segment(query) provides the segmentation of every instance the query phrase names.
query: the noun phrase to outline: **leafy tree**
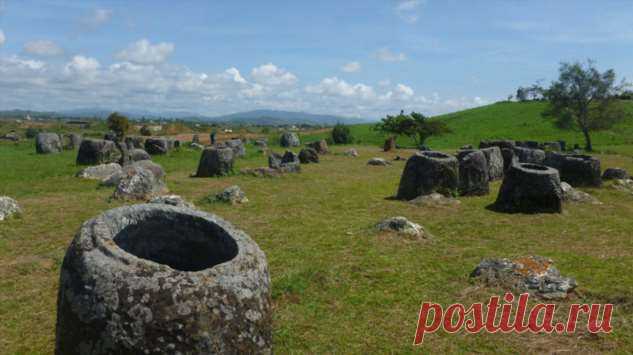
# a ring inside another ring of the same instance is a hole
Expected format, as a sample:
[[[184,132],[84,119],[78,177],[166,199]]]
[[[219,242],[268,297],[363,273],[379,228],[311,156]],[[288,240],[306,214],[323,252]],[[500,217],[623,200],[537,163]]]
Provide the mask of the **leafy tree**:
[[[331,134],[332,140],[334,144],[348,144],[352,143],[353,139],[349,127],[341,123],[337,123],[332,130]]]
[[[109,129],[114,132],[120,138],[124,137],[128,130],[130,125],[127,117],[116,112],[112,112],[107,119],[107,124]]]
[[[543,94],[550,104],[543,113],[544,117],[554,119],[557,126],[566,129],[581,129],[585,139],[585,147],[586,151],[592,151],[592,145],[590,132],[609,128],[626,115],[618,99],[618,95],[626,85],[623,81],[620,85],[616,85],[616,73],[611,69],[601,73],[596,67],[590,59],[585,65],[579,62],[571,63],[562,63],[559,69],[559,77]]]
[[[516,93],[516,97],[519,102],[534,101],[543,99],[545,90],[540,86],[538,82],[528,87],[519,87]]]
[[[403,135],[412,138],[418,146],[424,145],[427,139],[432,136],[437,136],[451,132],[444,122],[436,120],[431,120],[422,114],[414,112],[406,116],[402,110],[398,116],[392,116],[388,115],[379,122],[374,128],[379,131],[396,135],[397,136]]]
[[[143,125],[140,129],[140,134],[143,136],[150,136],[152,135],[152,131],[150,129],[147,125]]]

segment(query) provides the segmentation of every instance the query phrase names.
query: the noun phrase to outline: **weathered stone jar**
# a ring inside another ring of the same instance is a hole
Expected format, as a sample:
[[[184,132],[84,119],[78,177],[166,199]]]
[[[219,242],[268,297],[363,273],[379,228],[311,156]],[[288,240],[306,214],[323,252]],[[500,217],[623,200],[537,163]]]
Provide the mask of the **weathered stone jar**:
[[[227,222],[211,214],[186,208],[155,204],[142,204],[114,209],[84,223],[67,251],[61,270],[57,317],[56,354],[179,354],[244,353],[270,353],[272,344],[270,282],[265,255],[253,240]]]
[[[454,157],[440,152],[432,151],[417,152],[417,153],[408,159],[402,174],[397,194],[397,198],[403,200],[411,200],[422,195],[428,195],[435,192],[445,195],[452,195],[457,193],[459,182],[459,165],[458,160]]]
[[[494,207],[498,210],[513,213],[558,213],[562,212],[562,203],[563,195],[558,170],[543,165],[523,163],[519,163],[511,166],[503,181]]]

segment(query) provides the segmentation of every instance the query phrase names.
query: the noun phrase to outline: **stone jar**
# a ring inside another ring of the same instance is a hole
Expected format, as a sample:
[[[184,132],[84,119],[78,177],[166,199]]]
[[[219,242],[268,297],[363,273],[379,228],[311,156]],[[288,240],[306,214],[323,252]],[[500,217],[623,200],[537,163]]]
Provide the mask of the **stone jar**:
[[[456,194],[459,186],[459,164],[457,159],[453,156],[439,152],[433,151],[418,152],[408,159],[401,177],[397,193],[397,199],[406,200],[411,200],[422,195],[428,195],[435,192],[448,196],[452,196]]]
[[[562,191],[559,173],[556,169],[542,165],[525,163],[521,163],[511,166],[505,176],[501,186],[494,206],[496,210],[512,213],[558,213],[562,212],[563,191]]]
[[[112,209],[83,224],[67,251],[62,265],[58,298],[56,340],[56,354],[179,354],[244,353],[272,353],[272,340],[270,279],[265,255],[250,237],[227,222],[212,214],[186,208],[157,204],[142,204]]]

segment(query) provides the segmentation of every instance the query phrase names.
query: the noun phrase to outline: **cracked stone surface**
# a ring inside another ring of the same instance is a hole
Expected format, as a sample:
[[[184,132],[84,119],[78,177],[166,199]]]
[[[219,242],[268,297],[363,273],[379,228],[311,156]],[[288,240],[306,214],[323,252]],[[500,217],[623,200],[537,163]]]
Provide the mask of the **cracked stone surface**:
[[[21,209],[16,200],[7,196],[0,196],[0,221],[2,221],[13,215],[17,213],[21,213]]]
[[[551,259],[538,256],[529,256],[517,258],[512,260],[504,258],[483,259],[471,274],[471,277],[475,277],[479,279],[488,286],[505,288],[510,291],[527,292],[546,299],[565,299],[577,286],[576,281],[572,278],[561,276],[559,271],[554,267]]]
[[[109,163],[107,164],[102,164],[85,168],[78,172],[76,176],[81,178],[99,180],[103,181],[108,179],[114,175],[122,174],[122,167],[117,163]]]
[[[594,197],[587,193],[580,190],[574,188],[566,182],[561,182],[561,187],[563,194],[563,200],[567,202],[588,203],[598,205],[602,205],[602,203]]]
[[[393,232],[406,235],[411,237],[418,238],[426,238],[429,236],[428,234],[421,225],[414,223],[410,221],[407,218],[400,216],[385,219],[377,224],[376,228],[380,231],[385,232]]]
[[[57,312],[56,354],[157,354],[272,353],[272,310],[269,273],[265,255],[250,237],[217,216],[200,211],[159,204],[142,204],[112,209],[83,224],[66,252],[61,270]]]
[[[382,158],[374,157],[369,160],[367,164],[369,165],[376,166],[386,166],[391,165],[391,162],[387,161],[386,160]]]
[[[133,164],[135,165],[126,166],[114,192],[112,197],[115,199],[124,200],[136,200],[147,201],[153,198],[168,192],[168,190],[163,180],[152,171],[145,167]]]
[[[239,186],[235,185],[228,187],[221,192],[215,195],[212,199],[216,201],[222,202],[226,202],[232,204],[238,204],[247,203],[248,199],[244,193]]]

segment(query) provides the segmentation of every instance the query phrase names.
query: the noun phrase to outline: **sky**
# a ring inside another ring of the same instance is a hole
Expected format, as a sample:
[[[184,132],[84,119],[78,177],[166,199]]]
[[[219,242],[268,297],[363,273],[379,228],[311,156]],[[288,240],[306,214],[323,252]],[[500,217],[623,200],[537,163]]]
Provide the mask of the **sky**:
[[[402,110],[434,115],[492,103],[513,94],[518,86],[555,80],[560,62],[594,59],[601,70],[613,68],[620,78],[633,76],[633,1],[629,0],[478,0],[419,0],[221,1],[134,1],[0,0],[0,109],[61,110],[92,108],[162,112],[191,112],[212,116],[256,109],[270,109],[341,115],[374,119]]]

